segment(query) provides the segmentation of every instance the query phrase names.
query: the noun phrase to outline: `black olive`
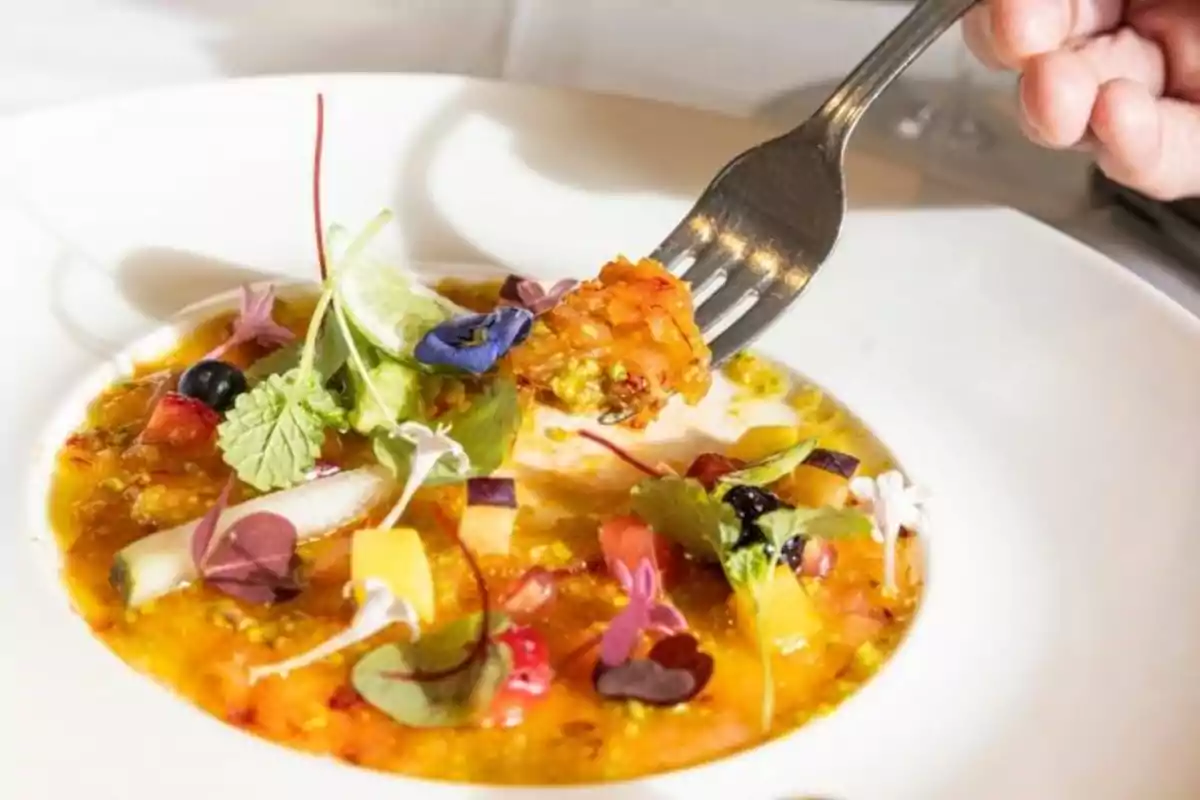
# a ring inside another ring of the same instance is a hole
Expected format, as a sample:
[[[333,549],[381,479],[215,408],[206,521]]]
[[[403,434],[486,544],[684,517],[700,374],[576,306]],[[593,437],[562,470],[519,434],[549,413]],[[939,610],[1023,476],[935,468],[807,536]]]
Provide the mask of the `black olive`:
[[[237,367],[218,360],[205,360],[195,364],[185,371],[179,380],[178,391],[182,394],[200,401],[217,412],[223,412],[232,407],[237,396],[245,392],[248,388],[246,378]]]

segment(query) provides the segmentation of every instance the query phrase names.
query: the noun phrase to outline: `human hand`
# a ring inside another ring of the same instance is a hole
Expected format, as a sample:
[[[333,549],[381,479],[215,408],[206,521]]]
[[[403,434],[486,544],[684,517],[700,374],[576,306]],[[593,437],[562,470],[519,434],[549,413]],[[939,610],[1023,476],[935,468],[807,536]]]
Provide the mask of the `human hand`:
[[[1019,94],[1023,129],[1032,140],[1051,148],[1083,147],[1093,152],[1101,169],[1113,179],[1161,200],[1200,194],[1200,0],[988,0],[971,11],[963,24],[968,45],[983,62],[994,69],[1015,69],[1021,73]]]

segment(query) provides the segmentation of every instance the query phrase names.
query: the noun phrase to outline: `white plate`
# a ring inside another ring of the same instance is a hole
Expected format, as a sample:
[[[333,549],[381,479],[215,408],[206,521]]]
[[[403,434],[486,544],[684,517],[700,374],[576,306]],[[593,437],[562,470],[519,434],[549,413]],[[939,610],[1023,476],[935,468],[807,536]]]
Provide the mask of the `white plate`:
[[[1200,695],[1194,678],[1200,655],[1200,322],[1102,257],[1010,211],[979,209],[852,213],[840,249],[796,311],[765,338],[764,347],[819,381],[862,416],[936,497],[928,600],[907,643],[877,679],[832,716],[769,746],[719,763],[622,787],[622,796],[664,798],[722,794],[774,798],[806,793],[848,799],[1200,797]],[[186,304],[260,274],[311,275],[310,166],[316,89],[328,92],[325,215],[353,227],[386,205],[398,213],[395,245],[417,260],[501,263],[540,274],[587,274],[616,252],[643,254],[671,226],[722,159],[762,134],[745,123],[629,101],[495,86],[451,78],[336,77],[244,82],[132,97],[41,114],[0,124],[0,290],[8,387],[0,397],[3,502],[10,521],[0,545],[0,683],[4,696],[0,782],[11,796],[194,800],[216,796],[478,797],[490,790],[410,782],[296,754],[236,732],[175,699],[110,656],[69,612],[43,542],[45,471],[72,386],[107,355]],[[614,796],[612,787],[544,796]]]

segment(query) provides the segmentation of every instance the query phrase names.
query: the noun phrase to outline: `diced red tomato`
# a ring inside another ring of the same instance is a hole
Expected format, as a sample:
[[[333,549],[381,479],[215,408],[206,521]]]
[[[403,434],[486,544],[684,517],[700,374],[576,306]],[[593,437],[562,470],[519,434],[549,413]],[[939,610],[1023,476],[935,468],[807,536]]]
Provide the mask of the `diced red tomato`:
[[[686,477],[697,479],[706,489],[711,491],[720,477],[730,472],[740,469],[745,466],[745,462],[717,453],[703,453],[697,457],[687,471]]]
[[[601,525],[599,533],[600,546],[611,572],[613,562],[620,561],[633,574],[643,559],[649,558],[665,579],[674,569],[676,554],[669,541],[657,534],[640,517],[629,515],[610,518]]]
[[[219,415],[199,400],[172,392],[164,395],[157,403],[141,435],[141,441],[148,444],[164,444],[176,447],[187,447],[207,443],[211,440],[220,421]]]
[[[548,645],[544,637],[533,627],[519,625],[510,627],[495,637],[496,643],[507,646],[511,652],[511,668],[507,677],[494,696],[481,724],[488,727],[514,727],[524,721],[527,711],[543,699],[549,691],[553,678]]]

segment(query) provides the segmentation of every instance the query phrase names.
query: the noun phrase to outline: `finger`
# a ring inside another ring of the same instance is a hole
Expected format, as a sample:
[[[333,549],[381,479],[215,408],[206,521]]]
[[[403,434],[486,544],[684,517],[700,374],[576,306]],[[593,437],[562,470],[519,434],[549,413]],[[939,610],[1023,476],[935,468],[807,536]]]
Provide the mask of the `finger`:
[[[1166,70],[1169,77],[1167,94],[1200,102],[1200,4],[1193,0],[1153,0],[1133,5],[1130,14],[1130,23],[1146,38],[1157,43],[1167,58]]]
[[[1097,160],[1102,170],[1112,178],[1155,198],[1169,200],[1200,194],[1200,161],[1194,157],[1200,150],[1200,107],[1186,101],[1154,97],[1143,85],[1127,80],[1116,80],[1101,86],[1090,125],[1098,143]]]
[[[989,11],[991,51],[997,61],[1011,68],[1019,68],[1030,58],[1057,50],[1068,43],[1112,30],[1121,22],[1124,0],[989,0]]]
[[[1115,33],[1096,37],[1073,49],[1064,49],[1030,59],[1021,81],[1021,106],[1028,128],[1036,133],[1035,140],[1048,147],[1067,148],[1076,146],[1086,135],[1100,87],[1114,80],[1123,79],[1134,81],[1156,97],[1163,92],[1166,76],[1164,56],[1157,45],[1127,27]]]
[[[996,50],[992,35],[991,14],[990,8],[985,4],[979,4],[970,10],[963,21],[963,35],[967,46],[980,62],[990,69],[999,70],[1005,67]]]

